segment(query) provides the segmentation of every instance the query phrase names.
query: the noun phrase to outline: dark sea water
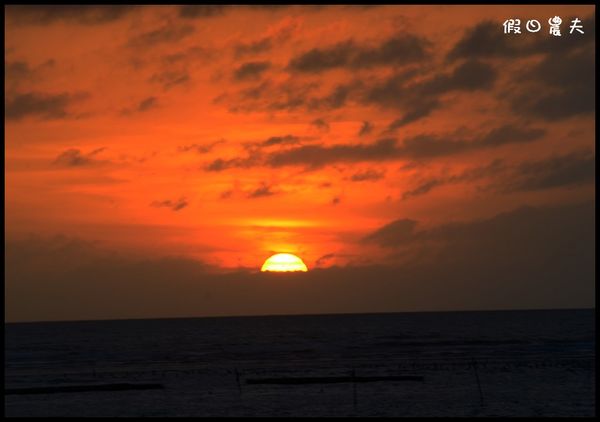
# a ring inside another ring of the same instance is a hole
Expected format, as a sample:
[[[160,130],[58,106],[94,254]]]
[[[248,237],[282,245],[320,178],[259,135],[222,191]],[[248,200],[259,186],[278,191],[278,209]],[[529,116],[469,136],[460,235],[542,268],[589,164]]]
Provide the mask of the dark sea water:
[[[165,388],[160,390],[90,392],[63,392],[48,394],[6,394],[5,416],[335,416],[358,415],[391,416],[592,416],[595,412],[595,310],[553,310],[548,311],[508,311],[212,318],[65,322],[5,324],[5,388],[126,383],[159,383]],[[424,381],[385,381],[361,384],[253,385],[245,383],[249,378],[274,377],[346,376],[353,372],[358,376],[419,375]]]

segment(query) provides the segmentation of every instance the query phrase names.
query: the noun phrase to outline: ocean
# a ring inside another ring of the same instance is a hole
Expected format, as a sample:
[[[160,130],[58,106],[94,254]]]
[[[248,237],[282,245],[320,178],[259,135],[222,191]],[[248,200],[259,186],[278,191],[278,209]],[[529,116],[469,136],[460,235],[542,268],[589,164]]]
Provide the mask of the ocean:
[[[595,415],[595,310],[551,310],[279,316],[23,323],[5,323],[5,416],[591,416]],[[99,387],[106,391],[89,391]]]

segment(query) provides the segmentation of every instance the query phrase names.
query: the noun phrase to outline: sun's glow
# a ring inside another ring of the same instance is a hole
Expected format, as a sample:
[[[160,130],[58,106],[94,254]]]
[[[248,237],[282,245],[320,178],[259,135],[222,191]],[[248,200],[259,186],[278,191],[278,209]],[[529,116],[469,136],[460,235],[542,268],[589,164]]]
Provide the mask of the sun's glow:
[[[268,258],[264,263],[261,269],[264,273],[265,271],[282,272],[301,271],[305,272],[309,270],[301,259],[295,255],[287,253],[278,253]]]

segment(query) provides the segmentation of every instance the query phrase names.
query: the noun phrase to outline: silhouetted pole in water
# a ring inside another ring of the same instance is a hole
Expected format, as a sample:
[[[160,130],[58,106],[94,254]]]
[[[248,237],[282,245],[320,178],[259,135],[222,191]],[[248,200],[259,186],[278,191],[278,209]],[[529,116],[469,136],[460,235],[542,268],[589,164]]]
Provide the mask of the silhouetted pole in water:
[[[472,358],[472,365],[474,369],[475,374],[479,392],[480,397],[480,401],[481,405],[484,405],[484,399],[482,390],[479,376],[477,367],[477,363],[474,358],[473,360]]]

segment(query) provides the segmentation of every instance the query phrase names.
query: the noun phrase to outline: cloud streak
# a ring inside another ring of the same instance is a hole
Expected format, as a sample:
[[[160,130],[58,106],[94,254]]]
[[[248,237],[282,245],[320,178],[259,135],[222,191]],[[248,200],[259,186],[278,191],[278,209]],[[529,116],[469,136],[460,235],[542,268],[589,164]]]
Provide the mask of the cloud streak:
[[[379,180],[385,177],[385,171],[378,171],[371,169],[366,170],[366,171],[353,174],[350,178],[352,182],[375,181]]]
[[[180,199],[174,200],[153,201],[150,206],[158,208],[162,208],[165,207],[170,209],[175,212],[181,210],[189,205],[189,203],[185,197],[181,197]]]
[[[314,48],[291,59],[288,66],[289,71],[309,73],[319,73],[336,68],[358,69],[384,65],[404,65],[425,60],[429,57],[430,42],[424,38],[410,34],[399,34],[394,37],[384,41],[380,44],[374,46],[360,45],[350,39],[326,48]]]
[[[217,145],[227,142],[223,139],[220,139],[211,143],[205,144],[194,144],[183,146],[178,147],[178,151],[183,152],[195,152],[199,154],[204,154],[208,153],[214,149]]]
[[[415,188],[405,191],[402,196],[403,200],[427,194],[438,187],[453,184],[474,182],[487,178],[492,178],[488,184],[478,187],[482,191],[492,191],[502,193],[527,192],[558,188],[574,187],[594,183],[595,179],[595,155],[589,151],[577,151],[563,155],[557,155],[541,160],[528,160],[514,165],[498,159],[485,166],[480,166],[468,169],[458,174],[425,178]]]
[[[545,130],[537,128],[523,128],[510,125],[505,125],[494,129],[479,137],[468,140],[460,138],[454,134],[447,135],[443,137],[425,134],[406,139],[403,144],[398,144],[395,138],[383,138],[369,144],[341,144],[329,146],[323,145],[305,145],[271,153],[266,155],[256,154],[247,158],[237,158],[228,160],[218,159],[209,165],[207,169],[217,171],[235,167],[246,168],[260,165],[278,168],[276,167],[299,165],[315,169],[331,164],[376,161],[386,161],[404,159],[428,159],[453,155],[512,144],[527,143],[540,139],[545,135]]]
[[[247,197],[252,199],[266,197],[271,196],[277,194],[271,188],[271,186],[269,186],[265,183],[262,183],[262,185],[248,194]]]
[[[191,25],[182,25],[168,24],[159,28],[139,34],[128,41],[128,46],[132,48],[139,49],[150,48],[163,43],[175,43],[192,34],[196,29]]]
[[[89,97],[88,93],[76,93],[74,94],[66,92],[56,94],[33,92],[18,93],[5,101],[5,118],[8,120],[20,120],[29,117],[38,117],[44,119],[51,120],[67,118],[76,116],[77,115],[68,110],[72,104]]]
[[[84,155],[78,148],[71,148],[66,150],[57,156],[53,163],[55,165],[66,168],[95,166],[107,163],[105,160],[99,160],[93,157],[107,149],[103,147],[94,150]]]
[[[256,80],[260,79],[261,75],[271,67],[271,63],[268,61],[260,61],[256,62],[249,62],[245,63],[240,66],[234,71],[233,76],[235,80],[240,81]]]

